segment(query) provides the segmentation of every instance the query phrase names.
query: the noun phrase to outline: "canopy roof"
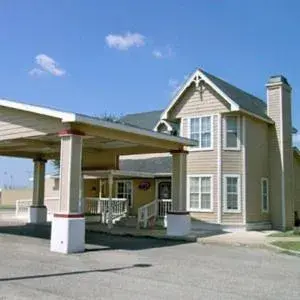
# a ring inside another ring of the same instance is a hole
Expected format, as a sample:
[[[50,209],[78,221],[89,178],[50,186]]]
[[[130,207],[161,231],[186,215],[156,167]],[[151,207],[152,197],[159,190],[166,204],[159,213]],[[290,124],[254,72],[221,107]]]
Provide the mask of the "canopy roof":
[[[83,135],[83,167],[90,169],[93,168],[98,170],[104,168],[108,169],[115,168],[116,162],[119,155],[126,155],[144,153],[157,153],[183,150],[185,146],[191,146],[196,144],[196,142],[188,139],[169,135],[129,125],[108,121],[98,118],[82,114],[66,112],[59,110],[2,99],[0,99],[0,155],[9,156],[31,158],[58,159],[60,155],[60,132],[71,131]]]

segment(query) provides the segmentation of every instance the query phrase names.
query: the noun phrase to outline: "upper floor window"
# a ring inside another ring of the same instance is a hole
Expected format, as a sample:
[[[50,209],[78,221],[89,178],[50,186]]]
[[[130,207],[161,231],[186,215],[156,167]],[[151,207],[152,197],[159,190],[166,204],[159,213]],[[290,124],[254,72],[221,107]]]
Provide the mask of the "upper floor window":
[[[231,149],[238,150],[240,147],[240,120],[238,116],[226,116],[225,121],[225,149]]]
[[[194,147],[200,149],[212,149],[212,117],[210,116],[203,116],[205,117],[191,118],[190,121],[190,138],[194,140],[198,141],[198,145]]]

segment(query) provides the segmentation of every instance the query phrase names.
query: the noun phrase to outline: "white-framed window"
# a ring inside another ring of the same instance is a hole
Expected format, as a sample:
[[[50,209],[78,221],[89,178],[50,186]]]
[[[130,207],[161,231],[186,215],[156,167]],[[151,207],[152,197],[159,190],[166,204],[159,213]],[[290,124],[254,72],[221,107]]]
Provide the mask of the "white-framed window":
[[[229,150],[240,150],[240,117],[238,116],[226,116],[225,118],[225,122],[224,141],[224,149]]]
[[[198,211],[211,212],[213,209],[212,203],[213,187],[213,175],[200,175],[192,175],[188,176],[188,189],[187,187],[189,210],[192,211]]]
[[[213,116],[203,116],[199,117],[194,117],[189,119],[189,138],[198,141],[198,145],[190,148],[192,149],[190,150],[212,150],[213,148]]]
[[[131,208],[133,204],[133,197],[132,192],[133,190],[132,185],[132,181],[130,180],[120,180],[116,182],[116,197],[119,198],[127,199],[128,200],[128,204]]]
[[[224,175],[224,186],[223,190],[224,196],[224,212],[240,213],[241,211],[241,202],[240,181],[240,175],[235,175],[229,174],[231,175]]]
[[[261,196],[262,208],[262,212],[266,212],[265,213],[269,212],[269,183],[268,178],[262,178],[261,181]]]

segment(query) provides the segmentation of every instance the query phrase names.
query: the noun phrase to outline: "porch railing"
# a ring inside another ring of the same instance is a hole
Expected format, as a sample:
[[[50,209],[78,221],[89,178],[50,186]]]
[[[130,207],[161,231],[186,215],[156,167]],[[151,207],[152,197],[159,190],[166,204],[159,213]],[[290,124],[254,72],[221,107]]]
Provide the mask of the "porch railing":
[[[155,223],[158,213],[158,201],[156,200],[152,201],[152,202],[140,207],[138,210],[138,217],[137,222],[137,226],[139,229],[141,225],[143,228],[147,228],[150,222],[151,222]]]
[[[100,215],[102,224],[103,223],[108,223],[109,219],[109,198],[96,198],[89,197],[85,198],[85,213],[87,213],[91,215]],[[124,198],[112,198],[112,204],[111,202],[112,212],[112,221],[114,222],[122,217],[125,217],[128,213],[128,200]]]
[[[27,217],[28,215],[28,209],[32,204],[32,199],[18,199],[20,200],[16,200],[16,208],[15,213],[16,217]],[[52,214],[56,211],[59,211],[59,198],[57,197],[46,197],[45,200],[45,205],[47,206],[47,210],[48,214]]]
[[[158,199],[160,200],[155,200],[143,206],[138,209],[138,214],[137,227],[140,228],[140,227],[145,228],[149,227],[152,223],[152,227],[154,225],[158,217],[160,218],[164,218],[166,219],[167,213],[168,211],[172,210],[172,200],[170,199]],[[165,219],[164,222],[164,226],[166,225],[166,221]]]
[[[167,214],[167,212],[172,210],[172,199],[159,199],[158,202],[158,216],[161,217],[165,217]]]

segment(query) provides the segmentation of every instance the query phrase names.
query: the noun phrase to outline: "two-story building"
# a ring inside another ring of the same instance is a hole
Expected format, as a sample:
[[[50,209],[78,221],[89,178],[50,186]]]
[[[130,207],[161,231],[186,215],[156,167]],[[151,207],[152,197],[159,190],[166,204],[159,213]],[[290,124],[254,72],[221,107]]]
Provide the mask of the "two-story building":
[[[300,177],[300,151],[292,145],[292,135],[298,131],[292,126],[291,109],[291,87],[286,78],[280,75],[270,77],[266,85],[266,102],[198,68],[186,81],[165,110],[139,113],[125,116],[118,122],[135,127],[196,140],[197,146],[187,148],[187,178],[179,184],[187,187],[186,206],[192,217],[201,221],[203,225],[217,224],[221,226],[231,226],[248,229],[262,229],[267,228],[284,229],[293,227],[295,212],[300,213],[300,186],[297,182]],[[145,155],[120,156],[113,171],[108,171],[112,168],[103,166],[101,170],[92,164],[85,173],[84,196],[91,198],[107,198],[111,188],[114,197],[118,199],[127,199],[130,215],[137,215],[142,207],[158,200],[160,201],[159,211],[163,210],[162,215],[171,207],[172,197],[172,182],[178,182],[172,175],[172,156],[168,153],[155,153],[149,144]],[[50,176],[46,181],[46,197],[57,195],[59,190],[59,176]],[[113,183],[109,185],[109,178],[113,178]]]

